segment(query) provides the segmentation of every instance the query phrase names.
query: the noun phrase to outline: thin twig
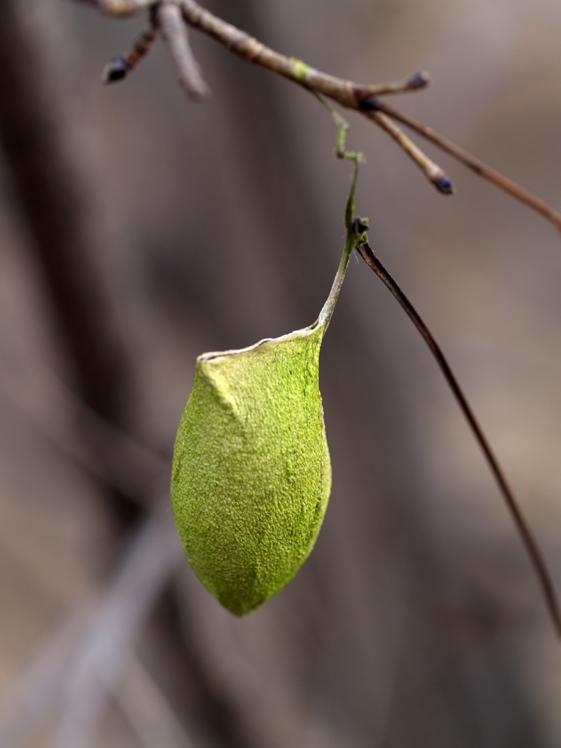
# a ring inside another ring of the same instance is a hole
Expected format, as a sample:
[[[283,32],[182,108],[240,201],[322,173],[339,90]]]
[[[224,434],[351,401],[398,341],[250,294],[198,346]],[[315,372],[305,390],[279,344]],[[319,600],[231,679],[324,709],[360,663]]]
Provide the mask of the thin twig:
[[[152,46],[156,36],[156,30],[153,25],[151,28],[143,32],[133,45],[130,50],[119,55],[111,59],[103,69],[101,78],[104,84],[109,84],[124,79],[138,64],[146,55]]]
[[[80,1],[93,6],[102,13],[114,16],[129,16],[135,13],[156,5],[156,0],[80,0]]]
[[[452,180],[446,174],[442,168],[435,163],[419,148],[410,139],[391,119],[381,112],[374,112],[372,119],[394,139],[418,166],[432,184],[443,194],[453,194],[455,190]]]
[[[155,7],[155,13],[158,25],[163,39],[166,43],[179,73],[179,83],[191,100],[199,102],[209,97],[210,91],[202,76],[198,65],[191,49],[185,25],[178,5],[172,2],[165,2]]]
[[[405,311],[429,347],[456,399],[480,447],[497,483],[514,521],[516,527],[529,556],[542,590],[557,635],[561,640],[561,612],[553,583],[539,546],[498,461],[489,442],[440,347],[429,329],[401,289],[367,243],[358,243],[357,250],[365,261],[389,290]]]
[[[343,80],[320,72],[295,59],[286,57],[272,50],[238,29],[202,9],[195,0],[179,0],[185,19],[190,24],[205,32],[243,58],[297,82],[315,92],[322,93],[345,107],[360,111],[379,125],[384,126],[376,114],[384,113],[409,127],[447,153],[458,159],[476,173],[547,218],[561,231],[561,215],[542,200],[431,129],[398,112],[384,103],[376,101],[376,94],[368,93],[376,87]],[[445,180],[443,192],[448,193],[453,184]],[[407,90],[416,90],[414,85]],[[376,104],[373,108],[373,96]]]
[[[370,85],[358,84],[329,75],[317,70],[298,59],[288,57],[271,49],[250,35],[229,23],[224,21],[202,7],[194,0],[178,0],[186,22],[217,40],[237,55],[247,60],[298,83],[316,93],[322,94],[336,101],[344,107],[358,109],[358,102],[363,99],[375,95],[374,91],[385,92],[403,90],[414,90],[420,88],[418,82],[422,80],[424,86],[428,81],[426,74],[418,73],[406,82]]]
[[[431,128],[404,114],[376,98],[370,101],[372,112],[364,111],[366,115],[377,121],[373,115],[377,113],[383,113],[395,120],[400,122],[462,163],[478,175],[542,215],[548,220],[561,232],[561,214],[555,210],[541,199],[485,163]]]

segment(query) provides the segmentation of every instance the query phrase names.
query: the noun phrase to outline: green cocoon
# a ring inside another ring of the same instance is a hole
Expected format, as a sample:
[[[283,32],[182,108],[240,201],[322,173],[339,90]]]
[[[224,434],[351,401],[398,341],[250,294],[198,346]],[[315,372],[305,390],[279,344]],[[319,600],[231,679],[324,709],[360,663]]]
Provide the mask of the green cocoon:
[[[171,493],[176,522],[187,558],[200,581],[215,598],[231,612],[242,617],[264,603],[292,578],[312,550],[325,513],[331,486],[331,472],[319,385],[319,356],[322,339],[334,309],[353,247],[364,239],[367,221],[353,220],[353,199],[358,159],[346,211],[347,238],[341,262],[329,296],[315,324],[276,339],[265,339],[246,349],[204,354],[197,359],[193,388],[180,422],[174,452]]]
[[[172,479],[172,500],[176,521],[187,558],[202,583],[228,610],[239,616],[249,613],[271,597],[293,577],[312,549],[325,512],[331,485],[331,473],[319,386],[319,353],[324,328],[316,325],[276,339],[265,340],[243,350],[204,354],[197,359],[193,389],[181,419],[176,442]]]

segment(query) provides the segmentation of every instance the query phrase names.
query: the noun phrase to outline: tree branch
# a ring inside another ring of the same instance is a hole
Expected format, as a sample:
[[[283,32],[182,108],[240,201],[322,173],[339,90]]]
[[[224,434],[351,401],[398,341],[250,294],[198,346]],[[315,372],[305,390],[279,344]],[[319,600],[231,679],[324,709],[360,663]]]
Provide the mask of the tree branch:
[[[561,214],[542,200],[435,131],[380,101],[378,96],[417,90],[426,86],[430,79],[427,73],[416,73],[407,80],[383,84],[360,84],[321,72],[299,60],[278,53],[248,34],[204,9],[194,0],[167,0],[161,3],[156,0],[77,0],[93,6],[106,15],[127,16],[147,8],[164,8],[179,7],[186,23],[204,32],[242,58],[301,85],[314,93],[326,96],[343,106],[360,112],[387,132],[402,148],[442,194],[453,194],[454,188],[452,180],[396,126],[395,121],[401,122],[485,179],[546,218],[561,232]]]
[[[158,27],[176,65],[179,75],[179,83],[186,92],[189,98],[194,101],[201,101],[209,97],[210,90],[203,79],[198,65],[193,54],[189,43],[186,26],[182,21],[181,11],[175,3],[164,2],[154,7]]]
[[[410,128],[415,132],[469,168],[475,173],[545,217],[561,232],[561,214],[552,208],[546,203],[523,187],[499,172],[431,128],[422,124],[413,118],[400,112],[378,99],[370,101],[372,108],[372,120],[377,121],[375,114],[383,113]],[[361,108],[365,109],[364,102]]]

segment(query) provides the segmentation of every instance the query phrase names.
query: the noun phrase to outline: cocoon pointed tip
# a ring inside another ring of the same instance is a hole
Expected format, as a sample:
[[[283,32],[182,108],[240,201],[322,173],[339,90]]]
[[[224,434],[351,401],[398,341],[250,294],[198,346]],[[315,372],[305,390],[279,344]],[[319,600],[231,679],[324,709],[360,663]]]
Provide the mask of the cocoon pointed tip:
[[[197,360],[193,388],[180,422],[175,446],[172,479],[172,503],[178,529],[187,558],[199,579],[217,600],[232,613],[241,616],[253,611],[282,588],[294,575],[312,550],[325,513],[331,486],[331,472],[319,385],[319,352],[325,327],[317,324],[276,339],[264,340],[246,349],[201,355]]]

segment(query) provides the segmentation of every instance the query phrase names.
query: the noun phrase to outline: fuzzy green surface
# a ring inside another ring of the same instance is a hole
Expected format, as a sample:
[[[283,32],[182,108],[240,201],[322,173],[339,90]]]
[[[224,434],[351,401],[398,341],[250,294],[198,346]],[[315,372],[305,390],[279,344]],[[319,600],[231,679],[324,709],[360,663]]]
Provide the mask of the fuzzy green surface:
[[[249,613],[271,597],[293,577],[312,549],[325,512],[331,485],[331,472],[319,385],[319,354],[324,328],[313,326],[276,339],[264,341],[244,350],[202,355],[197,361],[193,388],[179,425],[175,448],[172,477],[172,502],[178,530],[189,562],[202,583],[229,611],[240,616]]]

